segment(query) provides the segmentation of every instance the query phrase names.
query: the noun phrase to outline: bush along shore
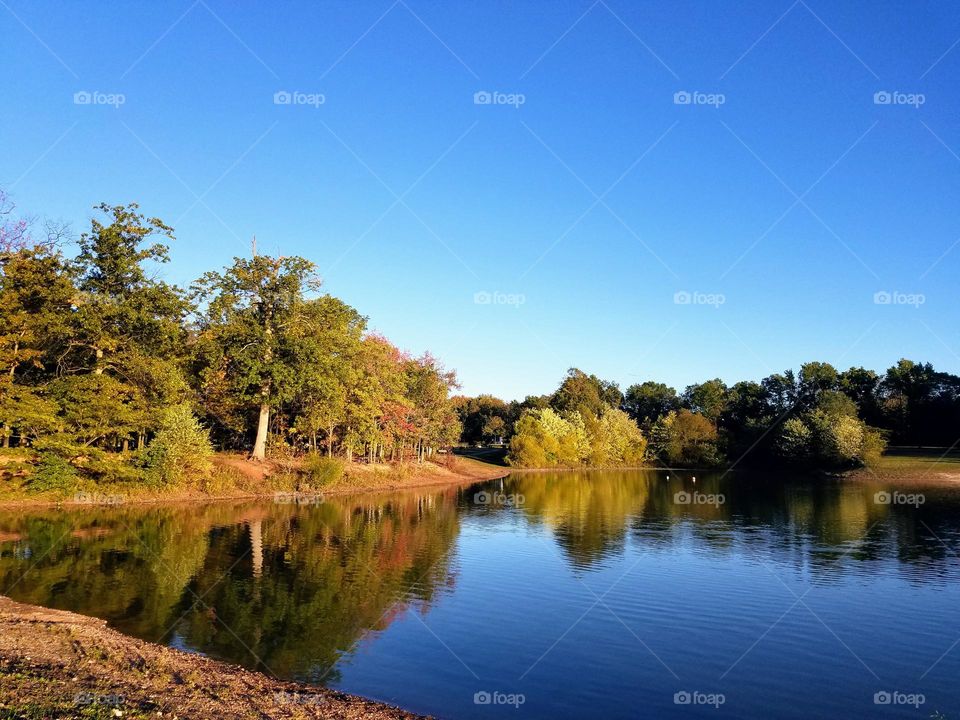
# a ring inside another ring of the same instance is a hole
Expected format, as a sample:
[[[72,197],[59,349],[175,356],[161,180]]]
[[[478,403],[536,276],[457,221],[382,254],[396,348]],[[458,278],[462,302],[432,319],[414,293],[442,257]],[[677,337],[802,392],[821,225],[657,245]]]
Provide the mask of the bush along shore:
[[[0,718],[31,720],[45,718],[218,718],[224,720],[255,718],[359,718],[411,720],[420,716],[387,705],[323,688],[272,679],[266,675],[193,654],[131,638],[109,629],[104,621],[64,611],[20,604],[0,595]]]

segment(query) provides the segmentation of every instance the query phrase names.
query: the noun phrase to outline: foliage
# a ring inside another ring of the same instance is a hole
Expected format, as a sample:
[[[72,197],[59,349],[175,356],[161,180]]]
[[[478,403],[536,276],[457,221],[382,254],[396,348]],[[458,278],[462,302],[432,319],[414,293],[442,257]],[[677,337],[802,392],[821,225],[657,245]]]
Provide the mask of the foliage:
[[[65,458],[53,453],[43,453],[35,471],[31,477],[28,487],[31,492],[45,492],[50,491],[67,492],[73,490],[79,477],[77,471]]]
[[[580,413],[576,411],[560,414],[550,408],[539,410],[528,410],[522,415],[517,423],[516,432],[511,442],[508,463],[517,467],[573,466],[581,464],[589,456],[590,448],[585,427]]]
[[[335,484],[342,478],[344,471],[344,465],[339,459],[324,456],[316,452],[310,452],[304,459],[303,468],[310,485],[315,488],[320,488]]]
[[[149,445],[146,452],[146,465],[156,479],[165,484],[176,484],[187,478],[204,478],[209,472],[212,452],[208,431],[199,423],[188,404],[180,404],[166,409],[157,434]]]
[[[302,257],[239,257],[223,270],[204,274],[189,294],[159,278],[159,269],[166,263],[173,230],[160,219],[142,214],[137,205],[99,205],[89,230],[79,237],[77,257],[67,260],[54,242],[32,243],[26,224],[11,219],[12,205],[0,191],[0,400],[0,447],[29,447],[62,458],[84,479],[144,479],[144,473],[167,484],[207,473],[211,439],[219,449],[252,448],[253,456],[263,458],[268,447],[285,449],[292,457],[324,448],[327,455],[364,456],[369,462],[433,458],[437,449],[457,442],[461,428],[450,395],[457,377],[429,355],[410,357],[379,336],[366,333],[366,321],[355,309],[328,295],[318,296],[313,264]],[[487,433],[504,430],[494,422]]]
[[[627,413],[612,407],[606,407],[594,433],[589,439],[590,450],[589,459],[591,465],[604,466],[623,466],[638,465],[644,461],[647,448],[647,442],[640,430]]]
[[[854,401],[840,392],[819,388],[819,400],[815,408],[792,417],[782,424],[776,442],[776,449],[782,458],[796,465],[809,466],[830,470],[847,468],[876,461],[885,446],[885,440],[880,432],[867,426],[857,415],[857,409]]]
[[[661,417],[669,412],[680,408],[680,402],[675,389],[662,383],[648,381],[643,383],[630,386],[626,391],[623,403],[623,409],[642,426],[648,429]]]
[[[717,445],[717,428],[703,415],[684,408],[679,411],[672,411],[658,420],[654,425],[651,432],[651,447],[654,454],[660,461],[672,466],[705,467],[716,465],[719,461]]]

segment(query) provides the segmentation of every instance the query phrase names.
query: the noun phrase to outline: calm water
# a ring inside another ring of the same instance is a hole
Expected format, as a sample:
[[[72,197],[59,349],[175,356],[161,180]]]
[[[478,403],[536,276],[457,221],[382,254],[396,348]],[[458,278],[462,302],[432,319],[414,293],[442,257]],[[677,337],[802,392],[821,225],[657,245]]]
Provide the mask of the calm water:
[[[776,476],[724,478],[632,471],[528,474],[464,489],[438,489],[326,499],[322,504],[251,503],[4,512],[0,517],[0,592],[20,600],[103,617],[123,632],[239,663],[284,678],[313,681],[447,718],[675,718],[930,717],[936,709],[960,719],[960,487],[902,487],[924,495],[922,505],[876,503],[875,493],[895,488],[866,484],[788,481]],[[523,694],[521,706],[476,703],[476,693]],[[874,704],[875,693],[900,693],[891,704]]]

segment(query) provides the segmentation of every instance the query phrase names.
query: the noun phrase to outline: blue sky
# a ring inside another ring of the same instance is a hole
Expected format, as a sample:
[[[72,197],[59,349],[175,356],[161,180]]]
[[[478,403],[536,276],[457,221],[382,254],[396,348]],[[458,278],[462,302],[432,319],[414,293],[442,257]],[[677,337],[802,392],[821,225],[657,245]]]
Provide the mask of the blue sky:
[[[652,378],[681,387],[709,377],[756,379],[812,359],[884,369],[903,355],[960,372],[956,278],[960,257],[960,10],[956,3],[798,2],[435,2],[431,1],[238,3],[211,1],[81,3],[7,0],[0,2],[5,111],[0,118],[0,181],[26,213],[69,220],[77,233],[88,227],[92,204],[136,202],[177,229],[165,277],[182,284],[248,250],[253,233],[263,251],[304,255],[317,263],[327,290],[357,307],[375,328],[412,353],[430,350],[458,372],[466,393],[490,392],[508,398],[551,391],[571,365],[627,385]],[[276,104],[277,92],[301,93],[290,104]],[[88,105],[74,102],[77,92],[98,93]],[[491,103],[475,102],[477,92],[499,93]]]

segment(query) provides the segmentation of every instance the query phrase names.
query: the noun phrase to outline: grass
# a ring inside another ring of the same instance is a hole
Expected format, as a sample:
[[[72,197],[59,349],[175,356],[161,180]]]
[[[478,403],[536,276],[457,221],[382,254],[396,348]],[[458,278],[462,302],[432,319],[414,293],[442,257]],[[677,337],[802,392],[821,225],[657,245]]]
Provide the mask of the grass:
[[[869,471],[876,475],[907,478],[933,477],[938,475],[947,474],[960,476],[960,450],[943,448],[890,447],[876,462],[870,465]]]

